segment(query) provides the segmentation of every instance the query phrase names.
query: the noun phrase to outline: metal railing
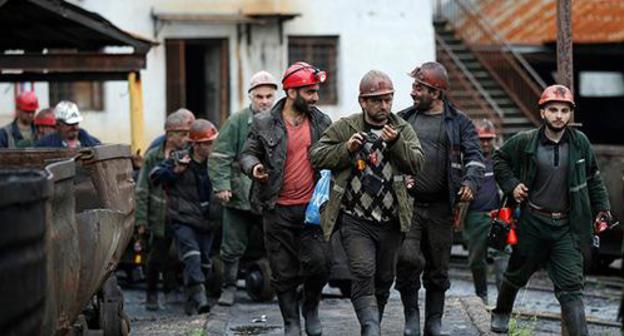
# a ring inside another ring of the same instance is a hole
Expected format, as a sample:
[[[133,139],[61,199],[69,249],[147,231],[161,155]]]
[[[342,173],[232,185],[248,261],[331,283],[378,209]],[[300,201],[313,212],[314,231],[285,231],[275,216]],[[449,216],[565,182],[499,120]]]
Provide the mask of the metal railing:
[[[538,125],[539,121],[537,102],[546,84],[525,59],[511,47],[509,43],[497,33],[485,17],[473,7],[478,5],[478,0],[471,3],[465,0],[446,0],[442,5],[441,0],[437,0],[435,16],[446,20],[453,28],[457,37],[461,38],[465,44],[513,100],[524,114],[533,124]]]

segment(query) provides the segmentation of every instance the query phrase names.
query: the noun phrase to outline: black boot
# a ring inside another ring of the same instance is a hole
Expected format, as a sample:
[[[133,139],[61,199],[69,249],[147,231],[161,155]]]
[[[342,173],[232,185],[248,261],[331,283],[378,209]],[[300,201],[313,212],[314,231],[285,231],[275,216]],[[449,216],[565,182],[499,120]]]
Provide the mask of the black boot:
[[[418,296],[418,291],[410,291],[410,293],[406,290],[401,292],[401,299],[404,309],[405,321],[404,336],[420,336],[420,318]]]
[[[190,315],[207,313],[211,310],[207,300],[205,288],[203,284],[197,284],[193,285],[186,289],[187,297],[185,307],[185,314]]]
[[[353,305],[361,327],[361,336],[380,336],[379,311],[377,305],[377,299],[373,296],[365,296],[352,301]]]
[[[224,261],[224,271],[223,278],[224,282],[222,291],[221,295],[218,300],[218,304],[224,306],[232,306],[235,301],[236,286],[238,271],[238,259],[233,262],[228,262]]]
[[[584,305],[582,299],[578,298],[561,304],[561,309],[562,323],[567,327],[568,336],[587,336],[588,332],[586,322],[584,309]]]
[[[302,314],[304,318],[305,328],[306,334],[309,336],[318,336],[322,335],[322,327],[320,319],[318,314],[319,304],[321,297],[321,293],[322,287],[311,285],[304,285],[303,299],[302,308]]]
[[[495,279],[497,290],[500,291],[503,280],[503,276],[508,264],[509,258],[508,256],[500,256],[494,258],[494,263]]]
[[[487,268],[478,268],[476,269],[472,269],[473,280],[475,288],[475,293],[483,302],[486,306],[488,303],[488,299],[487,276]]]
[[[278,300],[280,309],[284,322],[284,336],[300,336],[301,332],[300,320],[299,313],[299,304],[297,298],[297,294],[295,288],[293,290],[278,294]]]
[[[381,324],[383,317],[385,306],[385,304],[382,304],[378,303],[379,321],[380,327],[381,325]]]
[[[515,299],[518,289],[503,281],[498,294],[496,308],[492,310],[491,325],[491,331],[499,333],[507,333],[509,321]]]
[[[445,295],[445,291],[435,290],[427,290],[426,295],[425,302],[426,300],[425,309],[425,319],[424,336],[444,336],[449,335],[442,332],[442,326],[441,322],[444,310]]]
[[[154,311],[158,310],[160,308],[159,306],[158,293],[156,292],[147,292],[146,301],[145,307],[147,310]]]

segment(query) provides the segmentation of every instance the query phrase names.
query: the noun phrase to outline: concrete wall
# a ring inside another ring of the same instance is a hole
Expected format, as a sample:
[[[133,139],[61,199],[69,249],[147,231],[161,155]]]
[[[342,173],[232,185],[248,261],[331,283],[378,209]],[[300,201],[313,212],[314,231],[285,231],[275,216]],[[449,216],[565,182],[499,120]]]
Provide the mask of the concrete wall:
[[[247,104],[246,90],[249,76],[258,70],[265,69],[271,72],[279,79],[287,66],[287,36],[292,35],[339,35],[338,52],[338,105],[320,107],[334,119],[359,111],[357,96],[359,81],[364,73],[374,68],[387,72],[394,81],[396,93],[394,107],[396,111],[411,104],[409,94],[411,79],[405,74],[418,64],[435,58],[435,51],[430,0],[394,0],[391,5],[371,0],[317,0],[313,1],[245,0],[238,1],[198,0],[108,0],[73,0],[72,2],[103,16],[122,29],[157,40],[161,44],[152,48],[147,57],[147,69],[142,71],[146,141],[150,140],[161,133],[166,111],[166,76],[164,39],[169,38],[227,38],[229,42],[230,64],[230,109],[233,113]],[[156,37],[151,16],[151,10],[196,13],[234,13],[239,10],[252,11],[265,10],[272,7],[276,10],[299,13],[299,17],[285,23],[283,27],[284,44],[280,44],[279,30],[276,25],[254,26],[250,45],[245,35],[239,41],[235,24],[211,24],[175,23],[164,25]],[[130,143],[128,85],[124,82],[107,82],[105,86],[105,111],[97,112],[85,111],[84,127],[104,141]],[[0,83],[0,121],[10,120],[13,110],[12,87]],[[47,84],[36,84],[37,92],[42,99],[42,105],[47,105]],[[240,60],[235,56],[240,52]]]

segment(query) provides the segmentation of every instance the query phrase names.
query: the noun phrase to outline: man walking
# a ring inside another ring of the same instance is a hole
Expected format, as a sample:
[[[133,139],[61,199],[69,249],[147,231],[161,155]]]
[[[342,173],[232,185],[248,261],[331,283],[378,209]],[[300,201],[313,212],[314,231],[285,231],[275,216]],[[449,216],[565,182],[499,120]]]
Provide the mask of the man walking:
[[[248,93],[251,102],[250,106],[233,115],[224,123],[214,145],[208,164],[208,169],[216,196],[223,204],[223,230],[220,254],[224,264],[224,281],[222,294],[217,302],[221,305],[229,306],[234,305],[239,261],[245,252],[249,238],[250,228],[262,222],[262,217],[252,212],[249,200],[249,193],[251,185],[251,179],[242,173],[238,160],[248,134],[249,127],[256,113],[268,113],[275,102],[277,83],[272,75],[265,71],[260,71],[251,77]]]
[[[35,113],[39,106],[38,100],[34,91],[24,91],[17,96],[15,102],[16,107],[15,114],[15,119],[10,123],[0,128],[0,148],[20,148],[32,146],[34,144],[36,133],[35,127],[33,121]]]
[[[310,163],[308,152],[311,145],[317,142],[323,132],[331,123],[330,118],[315,107],[319,97],[319,85],[325,81],[326,73],[305,62],[297,62],[287,69],[281,81],[287,97],[278,101],[270,113],[255,114],[240,161],[243,171],[254,180],[251,192],[251,206],[262,213],[266,248],[272,273],[271,284],[277,294],[279,305],[284,321],[284,335],[300,335],[300,315],[296,289],[303,283],[303,296],[302,313],[305,320],[305,330],[308,335],[321,335],[323,329],[317,312],[322,289],[327,281],[329,262],[327,254],[327,245],[323,240],[319,226],[304,226],[305,211],[319,176]]]
[[[457,201],[469,202],[477,190],[483,177],[484,166],[474,125],[466,115],[459,111],[446,100],[445,94],[448,89],[448,76],[446,70],[441,64],[434,62],[427,62],[416,68],[409,75],[414,78],[411,94],[414,105],[398,113],[402,117],[412,126],[418,135],[426,158],[423,168],[414,178],[406,181],[414,198],[414,210],[411,229],[406,235],[398,258],[397,269],[396,289],[400,291],[406,321],[404,335],[420,335],[420,326],[418,302],[418,295],[421,273],[426,291],[424,335],[442,335],[441,319],[444,311],[445,292],[450,286],[448,271],[453,234],[452,225],[452,211]]]
[[[353,277],[351,299],[361,326],[361,335],[380,335],[380,322],[394,277],[397,253],[404,235],[411,223],[412,208],[403,179],[403,174],[417,175],[425,159],[415,132],[405,121],[391,113],[394,90],[390,79],[384,72],[373,70],[365,74],[360,83],[359,103],[363,113],[358,113],[334,122],[310,151],[314,168],[332,170],[334,181],[329,201],[322,212],[321,222],[325,236],[328,240],[334,232],[335,224],[339,221],[339,231]]]
[[[493,156],[496,179],[502,190],[520,204],[521,214],[517,228],[518,244],[514,247],[497,300],[496,308],[492,311],[491,330],[497,332],[507,332],[509,319],[517,291],[526,285],[532,274],[541,266],[545,266],[554,285],[555,295],[561,306],[562,323],[570,335],[588,335],[585,317],[583,299],[583,251],[592,241],[593,224],[601,218],[611,219],[610,206],[606,189],[603,183],[590,142],[583,133],[568,126],[575,104],[571,91],[563,85],[554,85],[546,88],[539,99],[540,114],[544,124],[539,128],[517,134],[506,142]]]

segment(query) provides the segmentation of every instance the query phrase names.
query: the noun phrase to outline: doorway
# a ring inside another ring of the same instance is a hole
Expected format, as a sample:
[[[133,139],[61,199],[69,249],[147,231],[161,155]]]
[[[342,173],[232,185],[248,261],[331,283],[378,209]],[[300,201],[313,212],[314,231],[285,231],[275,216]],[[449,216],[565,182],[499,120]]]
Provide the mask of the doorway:
[[[212,121],[218,128],[229,115],[229,70],[228,43],[227,39],[166,39],[166,75],[167,115],[179,108],[184,107],[192,111],[197,118],[202,118]]]

